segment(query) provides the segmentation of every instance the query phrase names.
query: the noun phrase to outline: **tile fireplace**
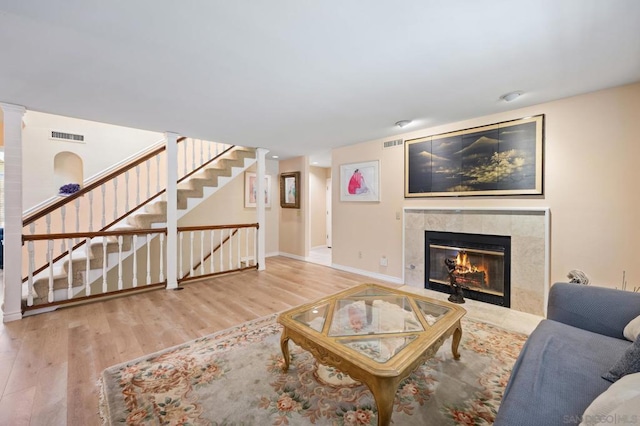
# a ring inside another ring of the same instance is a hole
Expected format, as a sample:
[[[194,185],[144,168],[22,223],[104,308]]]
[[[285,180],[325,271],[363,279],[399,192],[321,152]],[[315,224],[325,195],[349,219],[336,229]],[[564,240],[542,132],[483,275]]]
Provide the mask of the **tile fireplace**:
[[[509,308],[525,312],[544,316],[550,279],[550,212],[548,208],[525,207],[519,208],[492,208],[404,207],[403,257],[404,269],[403,280],[406,285],[424,289],[426,285],[425,278],[428,273],[425,262],[426,253],[425,246],[426,231],[489,235],[510,237],[510,274],[505,274],[510,278],[509,289]],[[470,291],[465,291],[465,298],[470,299],[467,295]]]

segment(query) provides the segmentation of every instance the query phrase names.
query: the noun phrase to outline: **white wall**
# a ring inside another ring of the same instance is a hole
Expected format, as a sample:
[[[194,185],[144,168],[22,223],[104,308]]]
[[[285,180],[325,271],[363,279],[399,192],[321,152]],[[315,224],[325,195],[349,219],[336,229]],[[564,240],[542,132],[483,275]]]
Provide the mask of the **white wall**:
[[[640,264],[637,260],[638,251],[635,247],[640,239],[640,227],[637,222],[640,200],[636,186],[640,179],[640,168],[637,164],[640,153],[640,83],[628,85],[502,113],[415,131],[396,136],[405,140],[545,113],[544,196],[518,196],[404,199],[404,150],[400,148],[382,149],[383,139],[333,150],[333,263],[399,278],[402,274],[402,220],[402,207],[454,208],[459,207],[549,207],[551,212],[551,282],[567,280],[566,274],[575,268],[585,271],[595,285],[620,287],[624,270],[630,286],[640,286]],[[339,164],[380,159],[382,199],[380,203],[346,203],[339,200]],[[388,267],[379,266],[380,256],[388,256]]]
[[[159,141],[164,137],[161,133],[147,131],[31,111],[27,111],[24,117],[23,140],[23,206],[25,211],[57,194],[58,187],[54,175],[54,157],[61,152],[72,152],[82,159],[84,166],[83,174],[85,180],[132,155]],[[51,129],[85,136],[85,143],[79,143],[51,140],[49,137]]]

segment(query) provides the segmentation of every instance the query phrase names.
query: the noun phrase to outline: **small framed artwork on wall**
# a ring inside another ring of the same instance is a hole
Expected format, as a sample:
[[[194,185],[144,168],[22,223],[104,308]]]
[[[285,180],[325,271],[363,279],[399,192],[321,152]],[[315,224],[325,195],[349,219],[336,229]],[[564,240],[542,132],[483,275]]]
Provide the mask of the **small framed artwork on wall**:
[[[253,172],[245,172],[245,207],[250,208],[255,208],[257,205],[256,201],[257,189],[257,174]],[[271,182],[271,176],[267,175],[265,177],[265,188],[264,192],[265,200],[265,207],[271,207],[271,198],[270,194]]]
[[[346,201],[369,202],[380,202],[379,179],[379,161],[374,161],[346,164],[340,166],[340,201]]]
[[[300,208],[300,172],[288,172],[280,174],[280,204],[282,208]]]

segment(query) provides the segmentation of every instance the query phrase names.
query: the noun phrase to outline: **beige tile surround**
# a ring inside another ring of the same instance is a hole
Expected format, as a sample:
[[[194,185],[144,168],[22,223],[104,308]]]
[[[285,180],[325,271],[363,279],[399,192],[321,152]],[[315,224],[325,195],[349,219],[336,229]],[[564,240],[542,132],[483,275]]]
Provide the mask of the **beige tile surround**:
[[[405,269],[404,284],[417,288],[424,288],[424,234],[425,230],[447,232],[459,232],[511,236],[511,308],[520,311],[544,317],[549,284],[548,279],[548,227],[549,213],[548,209],[527,210],[509,209],[476,210],[450,209],[418,209],[404,208],[404,263]]]

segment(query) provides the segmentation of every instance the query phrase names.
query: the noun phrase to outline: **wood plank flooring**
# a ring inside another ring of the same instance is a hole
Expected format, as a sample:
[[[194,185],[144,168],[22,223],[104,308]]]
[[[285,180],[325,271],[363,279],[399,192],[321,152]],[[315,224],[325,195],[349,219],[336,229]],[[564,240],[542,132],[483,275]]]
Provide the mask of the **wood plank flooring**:
[[[268,258],[266,272],[251,271],[189,284],[179,291],[159,290],[55,311],[25,318],[20,321],[0,325],[0,425],[101,425],[98,410],[99,393],[97,383],[101,371],[109,366],[197,338],[260,317],[285,310],[365,282],[387,283],[318,265],[280,257]]]

